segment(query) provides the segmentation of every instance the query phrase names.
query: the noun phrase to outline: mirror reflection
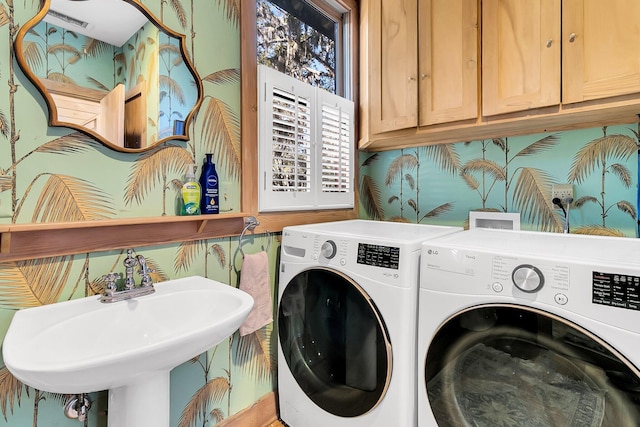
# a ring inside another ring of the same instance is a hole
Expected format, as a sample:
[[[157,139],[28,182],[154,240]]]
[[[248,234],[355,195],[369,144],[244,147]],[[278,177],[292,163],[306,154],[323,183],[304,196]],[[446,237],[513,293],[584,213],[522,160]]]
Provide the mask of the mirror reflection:
[[[188,139],[188,122],[200,101],[201,91],[200,81],[182,47],[183,35],[175,33],[163,26],[140,4],[123,0],[78,1],[53,0],[45,3],[44,9],[19,32],[17,40],[18,61],[27,75],[44,95],[49,107],[51,125],[66,126],[84,131],[119,151],[140,151],[169,139]]]

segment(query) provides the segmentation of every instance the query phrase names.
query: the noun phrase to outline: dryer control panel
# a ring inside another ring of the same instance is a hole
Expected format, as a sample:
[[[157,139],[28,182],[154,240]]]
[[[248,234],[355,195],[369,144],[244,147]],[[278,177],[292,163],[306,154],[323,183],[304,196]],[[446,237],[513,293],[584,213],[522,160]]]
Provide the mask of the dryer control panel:
[[[640,310],[640,277],[638,276],[613,273],[600,272],[592,271],[592,300],[594,304],[598,304],[615,307],[625,308],[633,310]]]
[[[524,305],[543,309],[566,318],[576,314],[585,319],[592,319],[600,325],[640,333],[638,314],[640,310],[640,266],[636,261],[640,256],[640,239],[607,238],[596,236],[564,235],[556,233],[524,232],[477,229],[422,243],[420,287],[428,295],[435,292],[458,298],[466,304],[499,303]]]

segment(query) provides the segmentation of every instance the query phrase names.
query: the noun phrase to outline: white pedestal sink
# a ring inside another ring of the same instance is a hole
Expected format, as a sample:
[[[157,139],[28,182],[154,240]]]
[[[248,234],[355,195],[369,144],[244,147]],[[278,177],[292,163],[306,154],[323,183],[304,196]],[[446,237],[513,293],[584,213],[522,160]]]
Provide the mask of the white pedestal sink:
[[[169,376],[171,369],[216,345],[237,330],[253,306],[253,299],[247,294],[228,285],[198,276],[155,283],[156,292],[150,295],[113,303],[101,303],[99,295],[18,311],[13,318],[3,344],[3,354],[5,365],[13,375],[25,384],[40,390],[56,393],[75,394],[109,390],[108,427],[138,427],[142,426],[169,427]]]

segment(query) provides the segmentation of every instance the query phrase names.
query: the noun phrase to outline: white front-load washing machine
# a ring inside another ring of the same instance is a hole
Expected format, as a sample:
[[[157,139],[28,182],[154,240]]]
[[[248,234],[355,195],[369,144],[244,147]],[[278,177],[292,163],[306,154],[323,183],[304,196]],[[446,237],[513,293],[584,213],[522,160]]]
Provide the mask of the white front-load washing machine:
[[[426,239],[462,231],[459,227],[434,226],[362,220],[350,220],[319,224],[285,227],[283,231],[278,294],[278,389],[280,417],[290,427],[411,427],[416,425],[415,388],[418,274],[421,243]]]
[[[639,426],[640,378],[640,240],[635,239],[501,230],[475,229],[424,243],[421,261],[418,337],[418,427],[500,426],[539,427],[568,426]]]

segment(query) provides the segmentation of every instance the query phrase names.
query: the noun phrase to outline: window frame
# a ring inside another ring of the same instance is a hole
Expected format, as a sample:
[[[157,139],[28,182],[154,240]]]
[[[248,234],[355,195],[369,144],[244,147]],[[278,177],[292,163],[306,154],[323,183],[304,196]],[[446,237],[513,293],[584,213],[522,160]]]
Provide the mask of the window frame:
[[[354,195],[354,207],[342,209],[258,213],[258,91],[257,54],[256,0],[241,0],[240,5],[241,101],[241,154],[242,158],[241,201],[242,212],[256,217],[260,223],[257,232],[280,232],[283,226],[358,218],[358,149],[354,147],[355,182]],[[352,30],[348,41],[353,59],[353,64],[348,70],[351,82],[351,99],[359,106],[358,80],[359,62],[359,12],[356,0],[336,0],[337,3],[351,11],[349,26]],[[356,108],[354,145],[358,139],[358,108]]]

